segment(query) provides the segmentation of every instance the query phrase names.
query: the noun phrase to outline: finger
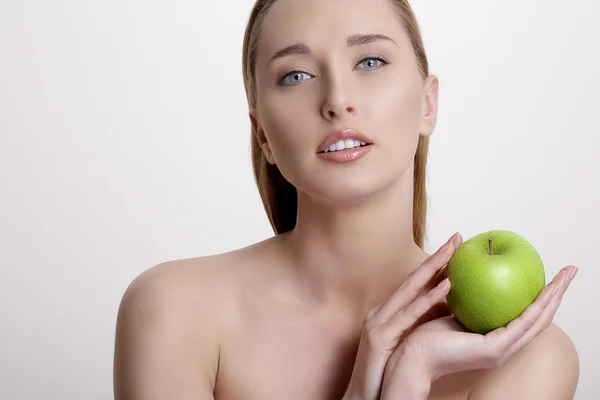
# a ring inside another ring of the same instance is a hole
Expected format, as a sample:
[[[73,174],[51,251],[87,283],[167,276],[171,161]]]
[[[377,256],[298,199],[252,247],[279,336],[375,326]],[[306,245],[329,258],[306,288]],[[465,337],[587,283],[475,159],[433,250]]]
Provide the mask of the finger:
[[[451,285],[449,279],[446,279],[441,282],[433,289],[418,298],[405,308],[396,313],[388,322],[385,327],[386,331],[392,332],[390,337],[394,340],[400,340],[401,337],[405,336],[404,333],[429,311],[433,308],[432,307],[448,294]]]
[[[519,317],[512,321],[505,327],[496,329],[485,335],[486,341],[490,341],[506,349],[510,347],[530,329],[540,317],[552,299],[554,294],[560,289],[560,283],[567,273],[564,268],[555,277],[540,293],[535,300]]]
[[[432,320],[452,316],[452,314],[449,307],[445,301],[440,301],[435,303],[431,308],[420,317],[409,327],[404,329],[402,334],[399,339],[399,341],[403,341],[407,337],[418,327],[423,324]]]
[[[433,289],[447,277],[447,264],[445,264],[423,287],[415,297],[421,296],[422,294],[427,292]],[[376,314],[383,306],[386,303],[382,303],[377,306],[371,310],[372,315]],[[447,308],[447,304],[444,300],[445,307]],[[382,322],[387,321],[382,318]],[[389,320],[389,318],[386,319]]]
[[[447,277],[447,262],[441,269],[437,271],[433,277],[429,280],[419,293],[420,296],[423,293],[427,292],[435,287],[442,281]]]
[[[457,232],[440,249],[430,256],[404,280],[396,292],[385,302],[381,306],[377,311],[376,316],[380,323],[387,321],[400,310],[408,305],[418,296],[422,289],[436,274],[439,270],[445,266],[456,249],[462,241],[461,235]]]
[[[560,284],[559,290],[555,293],[547,307],[544,310],[539,318],[530,329],[509,348],[505,357],[509,358],[532,341],[551,324],[558,309],[561,303],[562,299],[572,280],[575,276],[577,272],[577,268],[569,268],[568,274],[573,273],[573,275],[568,275],[567,277],[563,277],[563,280]]]

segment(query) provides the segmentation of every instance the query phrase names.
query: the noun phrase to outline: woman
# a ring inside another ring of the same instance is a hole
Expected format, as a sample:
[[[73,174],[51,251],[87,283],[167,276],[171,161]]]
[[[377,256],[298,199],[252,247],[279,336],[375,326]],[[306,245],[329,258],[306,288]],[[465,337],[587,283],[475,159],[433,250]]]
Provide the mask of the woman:
[[[115,393],[117,399],[212,399],[223,400],[312,399],[572,399],[578,379],[578,357],[569,337],[550,322],[576,269],[566,266],[522,315],[510,325],[483,336],[466,332],[448,313],[443,301],[450,288],[443,268],[462,239],[458,233],[432,256],[423,251],[425,220],[425,170],[429,137],[434,129],[437,115],[438,79],[430,74],[415,16],[405,0],[258,0],[251,15],[244,42],[243,65],[252,129],[252,155],[258,187],[276,237],[226,254],[163,263],[141,274],[126,291],[119,310],[115,355]]]

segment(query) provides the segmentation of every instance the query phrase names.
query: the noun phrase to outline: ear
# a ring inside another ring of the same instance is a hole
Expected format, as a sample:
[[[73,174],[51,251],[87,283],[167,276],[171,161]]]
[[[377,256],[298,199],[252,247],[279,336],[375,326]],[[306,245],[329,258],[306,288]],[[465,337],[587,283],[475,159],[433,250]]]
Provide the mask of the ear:
[[[255,110],[249,110],[249,116],[253,130],[253,131],[256,136],[262,150],[267,160],[271,165],[276,163],[274,158],[269,144],[259,119],[258,114]]]
[[[436,125],[438,110],[438,104],[439,82],[438,78],[434,75],[429,75],[425,81],[424,86],[424,96],[422,106],[423,114],[422,112],[420,131],[421,135],[426,136],[430,136],[433,132]]]

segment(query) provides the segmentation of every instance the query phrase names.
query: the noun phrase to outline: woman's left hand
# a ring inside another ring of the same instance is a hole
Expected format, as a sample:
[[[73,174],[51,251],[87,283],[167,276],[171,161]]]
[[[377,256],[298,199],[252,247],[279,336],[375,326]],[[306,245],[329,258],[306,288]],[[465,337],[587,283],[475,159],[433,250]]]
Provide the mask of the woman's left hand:
[[[425,323],[419,326],[401,343],[388,360],[382,386],[381,399],[408,398],[426,398],[432,382],[445,375],[470,370],[491,368],[501,366],[513,355],[528,344],[551,324],[563,296],[577,270],[572,265],[562,269],[541,292],[536,299],[521,315],[506,326],[492,331],[484,335],[469,332],[453,317],[443,317]]]

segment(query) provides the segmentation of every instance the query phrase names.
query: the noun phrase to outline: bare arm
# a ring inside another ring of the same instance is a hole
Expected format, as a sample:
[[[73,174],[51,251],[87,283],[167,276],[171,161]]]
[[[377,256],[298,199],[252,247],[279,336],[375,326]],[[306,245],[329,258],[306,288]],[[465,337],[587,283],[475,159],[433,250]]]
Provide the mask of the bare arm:
[[[578,381],[579,371],[579,361],[575,347],[567,335],[555,325],[551,325],[534,341],[514,356],[511,360],[501,367],[488,371],[471,391],[469,400],[494,400],[498,399],[525,400],[536,399],[559,400],[573,400]]]
[[[161,264],[143,273],[130,284],[121,301],[117,319],[114,366],[114,388],[115,400],[157,400],[178,399],[212,400],[218,364],[218,353],[216,308],[210,297],[210,284],[199,280],[189,272],[189,267],[173,264]]]

